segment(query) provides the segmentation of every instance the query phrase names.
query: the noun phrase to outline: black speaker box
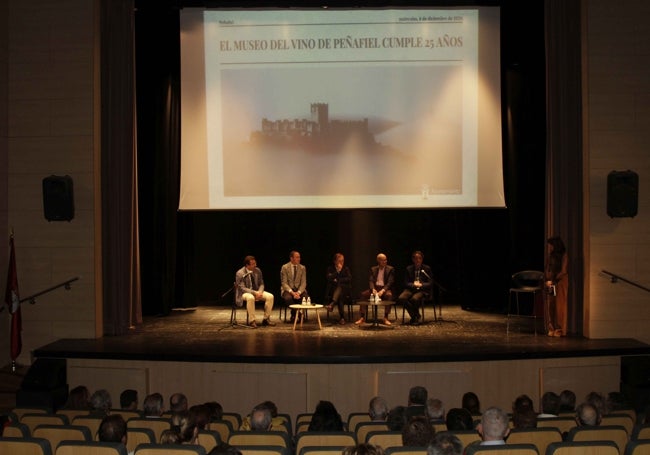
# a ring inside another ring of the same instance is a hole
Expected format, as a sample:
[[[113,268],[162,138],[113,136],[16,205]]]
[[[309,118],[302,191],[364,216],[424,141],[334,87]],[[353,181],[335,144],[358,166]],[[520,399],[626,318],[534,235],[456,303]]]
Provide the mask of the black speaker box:
[[[643,411],[650,403],[650,356],[644,355],[626,356],[621,357],[621,391],[637,411]]]
[[[613,218],[618,217],[633,217],[637,215],[638,207],[638,185],[639,181],[637,172],[628,170],[626,171],[613,171],[608,174],[607,183],[607,215]]]
[[[74,217],[73,180],[69,175],[63,176],[58,176],[52,175],[43,179],[42,183],[44,215],[48,221],[71,221]]]
[[[30,367],[22,381],[21,388],[16,394],[16,403],[17,407],[46,407],[53,410],[61,408],[66,402],[68,395],[68,389],[66,367],[66,359],[52,359],[38,358]]]

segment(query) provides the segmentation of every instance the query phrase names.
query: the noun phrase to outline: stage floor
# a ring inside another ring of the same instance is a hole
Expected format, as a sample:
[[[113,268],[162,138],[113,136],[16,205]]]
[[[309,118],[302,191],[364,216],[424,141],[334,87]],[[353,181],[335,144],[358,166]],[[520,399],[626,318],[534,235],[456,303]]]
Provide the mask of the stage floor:
[[[322,330],[318,329],[315,314],[311,311],[307,322],[293,330],[293,325],[278,320],[276,308],[272,314],[277,326],[252,329],[230,326],[230,307],[203,306],[195,308],[175,311],[164,317],[147,317],[142,325],[125,336],[114,336],[95,339],[62,339],[34,350],[34,357],[101,359],[156,360],[199,362],[296,363],[310,364],[432,362],[470,361],[650,354],[650,345],[631,339],[588,339],[581,337],[550,338],[541,332],[543,323],[538,320],[538,334],[533,333],[533,319],[511,317],[510,332],[506,334],[506,315],[466,311],[456,306],[443,306],[443,319],[434,323],[432,309],[427,309],[428,322],[419,326],[401,325],[401,307],[397,310],[399,317],[390,328],[365,324],[361,327],[350,323],[339,325],[336,310],[327,321],[325,309],[321,309]],[[245,311],[238,311],[239,321],[245,321]],[[261,312],[258,308],[258,323],[261,323]]]

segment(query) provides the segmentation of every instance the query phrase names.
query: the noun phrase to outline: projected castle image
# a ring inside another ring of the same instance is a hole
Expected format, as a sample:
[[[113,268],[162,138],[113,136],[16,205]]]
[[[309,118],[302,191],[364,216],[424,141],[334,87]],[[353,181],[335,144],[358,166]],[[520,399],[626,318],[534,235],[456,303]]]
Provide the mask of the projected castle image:
[[[251,133],[251,142],[258,144],[276,144],[300,146],[321,147],[325,146],[330,147],[340,145],[353,137],[362,145],[376,145],[374,135],[370,132],[367,118],[360,120],[329,120],[329,105],[325,103],[311,103],[311,117],[307,119],[294,119],[270,120],[266,118],[262,118],[261,130]]]

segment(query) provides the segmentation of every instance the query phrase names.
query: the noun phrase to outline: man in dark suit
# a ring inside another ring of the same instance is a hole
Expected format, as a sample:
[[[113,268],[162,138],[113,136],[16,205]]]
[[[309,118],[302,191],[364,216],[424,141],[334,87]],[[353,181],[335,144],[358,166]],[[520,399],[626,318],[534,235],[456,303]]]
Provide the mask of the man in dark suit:
[[[264,290],[264,282],[262,272],[257,266],[255,257],[249,255],[244,258],[244,266],[236,272],[235,282],[236,286],[236,304],[241,307],[244,301],[246,302],[249,324],[252,327],[256,328],[257,324],[255,320],[255,301],[264,301],[264,317],[261,325],[272,326],[276,325],[270,319],[274,301],[274,295]]]
[[[395,272],[393,267],[387,264],[387,256],[381,252],[376,258],[377,262],[376,266],[371,267],[369,279],[369,288],[361,293],[360,302],[369,301],[371,295],[375,298],[379,298],[382,300],[392,300],[393,296],[392,290],[394,283]],[[368,305],[360,303],[360,319],[354,323],[358,325],[364,323],[367,312]],[[391,309],[391,305],[385,305],[384,325],[392,325],[388,318]]]
[[[407,266],[405,278],[405,288],[399,296],[397,302],[402,305],[408,312],[411,318],[409,324],[414,325],[418,325],[421,318],[420,313],[420,309],[423,300],[427,298],[431,295],[432,281],[432,269],[427,265],[423,264],[423,254],[420,250],[412,253],[412,265]]]
[[[282,297],[287,307],[292,304],[300,304],[303,297],[309,297],[306,288],[307,284],[306,273],[306,267],[300,263],[301,259],[300,253],[294,250],[290,252],[289,262],[283,265],[281,269],[281,283]],[[296,315],[296,310],[292,308],[290,322],[293,323]]]

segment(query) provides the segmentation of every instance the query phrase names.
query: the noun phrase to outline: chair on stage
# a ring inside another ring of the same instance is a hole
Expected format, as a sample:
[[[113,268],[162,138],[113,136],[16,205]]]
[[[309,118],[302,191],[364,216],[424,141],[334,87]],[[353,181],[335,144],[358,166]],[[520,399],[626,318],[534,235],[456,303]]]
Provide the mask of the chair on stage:
[[[552,443],[548,446],[545,455],[620,455],[617,445],[612,441],[604,441],[571,441]]]
[[[40,438],[16,438],[2,437],[0,440],[0,454],[21,455],[53,455],[53,454],[50,444],[46,439]]]
[[[344,308],[347,308],[347,318],[348,322],[352,321],[352,312],[353,306],[355,302],[352,296],[351,289],[347,288],[341,297],[343,300],[343,304]],[[326,287],[325,293],[323,299],[323,304],[327,312],[326,317],[329,322],[329,318],[330,312],[339,311],[335,306],[331,311],[328,307],[333,295],[332,285],[328,283]]]
[[[233,283],[232,291],[233,295],[233,300],[231,308],[230,323],[230,327],[240,327],[253,328],[248,325],[249,323],[249,317],[246,305],[243,303],[242,305],[238,305],[237,298],[237,287],[236,283]],[[243,310],[246,314],[246,323],[242,324],[237,322],[237,310]]]
[[[507,318],[507,335],[509,332],[510,317],[512,316],[533,318],[534,324],[535,336],[537,333],[537,321],[535,308],[535,304],[538,294],[541,295],[543,291],[543,287],[544,273],[540,271],[526,270],[512,274],[512,286],[509,291]],[[520,294],[530,295],[532,299],[531,306],[531,310],[530,314],[522,314],[521,311],[519,299]],[[512,303],[513,294],[515,297],[515,312],[513,312]]]

